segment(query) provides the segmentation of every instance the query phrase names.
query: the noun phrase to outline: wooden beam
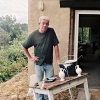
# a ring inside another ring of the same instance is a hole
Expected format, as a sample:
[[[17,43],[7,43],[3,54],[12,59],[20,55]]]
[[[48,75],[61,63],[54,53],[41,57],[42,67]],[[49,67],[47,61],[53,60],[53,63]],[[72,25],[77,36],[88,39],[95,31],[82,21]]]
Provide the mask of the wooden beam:
[[[66,7],[79,8],[100,8],[100,0],[60,0],[60,7]]]

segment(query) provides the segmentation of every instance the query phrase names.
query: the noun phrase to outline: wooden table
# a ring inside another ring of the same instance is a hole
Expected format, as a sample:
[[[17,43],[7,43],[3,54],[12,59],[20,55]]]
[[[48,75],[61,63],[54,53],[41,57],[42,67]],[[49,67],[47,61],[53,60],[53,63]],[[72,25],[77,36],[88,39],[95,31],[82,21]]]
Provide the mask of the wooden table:
[[[67,77],[66,76],[65,81],[60,81],[60,79],[58,75],[54,75],[57,77],[56,81],[52,82],[47,82],[49,83],[43,82],[43,81],[39,83],[39,86],[35,87],[36,88],[31,87],[33,90],[34,100],[38,100],[37,95],[38,93],[43,94],[44,94],[48,95],[49,99],[50,100],[54,100],[53,94],[60,93],[58,92],[64,91],[68,89],[71,89],[72,87],[76,87],[77,85],[84,84],[84,88],[85,92],[86,100],[90,100],[90,96],[88,87],[88,83],[87,78],[88,74],[86,73],[82,73],[82,76],[78,77],[78,76]],[[42,85],[42,90],[41,88]]]

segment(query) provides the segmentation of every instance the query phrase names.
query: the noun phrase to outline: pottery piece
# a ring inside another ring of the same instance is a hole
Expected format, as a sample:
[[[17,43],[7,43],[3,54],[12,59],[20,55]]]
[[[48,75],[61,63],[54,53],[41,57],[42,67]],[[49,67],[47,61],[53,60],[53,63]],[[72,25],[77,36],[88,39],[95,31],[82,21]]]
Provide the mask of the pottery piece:
[[[76,65],[75,69],[76,67],[76,73],[79,75],[77,76],[81,76],[82,70],[79,66],[80,65]]]
[[[59,81],[64,81],[65,80],[65,76],[64,69],[62,68],[60,68],[59,77],[62,79]]]

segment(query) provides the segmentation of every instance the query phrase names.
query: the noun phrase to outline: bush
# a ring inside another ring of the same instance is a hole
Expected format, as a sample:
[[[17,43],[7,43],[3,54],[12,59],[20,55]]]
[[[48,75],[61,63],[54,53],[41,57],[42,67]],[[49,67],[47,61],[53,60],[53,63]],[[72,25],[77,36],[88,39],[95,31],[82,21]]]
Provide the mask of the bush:
[[[0,82],[6,81],[13,77],[13,76],[21,70],[21,68],[26,66],[27,64],[27,59],[23,52],[21,48],[21,41],[18,41],[18,39],[14,39],[11,43],[10,41],[10,45],[6,48],[2,48],[0,51]]]

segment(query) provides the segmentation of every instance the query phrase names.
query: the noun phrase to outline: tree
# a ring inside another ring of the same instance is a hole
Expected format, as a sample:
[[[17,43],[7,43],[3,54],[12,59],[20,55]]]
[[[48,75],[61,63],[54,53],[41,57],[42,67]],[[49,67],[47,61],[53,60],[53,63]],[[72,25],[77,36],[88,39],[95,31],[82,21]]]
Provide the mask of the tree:
[[[24,24],[16,23],[16,19],[15,15],[14,17],[6,15],[5,17],[1,16],[3,17],[0,17],[0,26],[4,31],[5,29],[6,34],[9,34],[11,38],[11,42],[12,41],[16,38],[19,38],[20,40],[20,37],[23,33],[25,35],[28,29],[27,28],[27,24]]]
[[[7,44],[8,46],[10,39],[10,35],[6,33],[8,32],[4,31],[1,27],[0,29],[0,46],[2,46],[6,47]]]
[[[25,32],[29,31],[28,30],[28,25],[26,24],[21,24],[20,27],[21,25],[21,30]]]
[[[6,15],[5,17],[1,16],[3,17],[0,17],[0,27],[6,31],[6,32],[10,33],[13,28],[14,25],[16,21],[15,15],[14,17]]]
[[[1,57],[0,62],[0,82],[6,81],[10,78],[11,78],[17,73],[21,70],[22,67],[26,66],[27,62],[27,59],[23,52],[21,48],[21,43],[22,45],[24,38],[25,40],[27,33],[26,35],[27,31],[27,24],[24,24],[16,23],[16,18],[11,16],[7,16],[3,17],[0,17],[0,47],[4,46],[5,47],[7,46],[6,50],[5,48],[1,48],[0,51],[0,59]]]

